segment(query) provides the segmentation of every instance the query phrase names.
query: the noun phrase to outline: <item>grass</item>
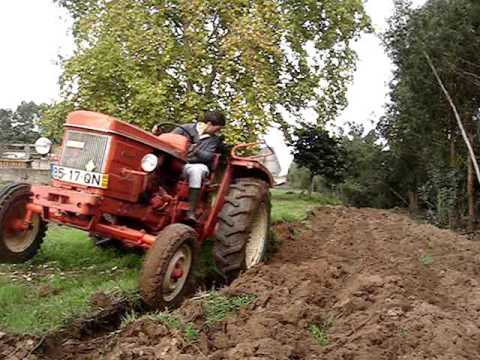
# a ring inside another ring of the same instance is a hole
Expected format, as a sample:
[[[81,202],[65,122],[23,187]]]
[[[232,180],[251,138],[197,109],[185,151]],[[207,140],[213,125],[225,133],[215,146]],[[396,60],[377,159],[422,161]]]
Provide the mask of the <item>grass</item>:
[[[433,257],[430,255],[424,255],[420,257],[420,262],[423,264],[421,265],[427,266],[431,265],[433,262]]]
[[[146,319],[161,323],[171,330],[175,330],[179,332],[187,343],[191,344],[197,342],[200,336],[200,331],[210,328],[216,324],[226,319],[248,305],[257,298],[255,294],[245,294],[234,296],[229,296],[223,295],[214,291],[209,293],[200,299],[203,309],[204,320],[198,330],[192,322],[186,322],[177,314],[167,311],[161,311],[143,315],[136,312],[127,313],[123,318],[121,326],[123,328],[136,321]]]
[[[126,292],[136,288],[139,265],[141,260],[139,255],[129,254],[122,254],[110,249],[102,249],[95,247],[84,233],[77,230],[53,226],[48,233],[41,251],[35,258],[25,264],[0,266],[0,330],[22,334],[39,334],[59,328],[70,319],[77,317],[88,310],[88,298],[93,294],[99,291],[111,291],[119,289]]]
[[[272,192],[272,223],[285,222],[293,222],[302,221],[306,219],[309,212],[315,208],[324,205],[340,205],[341,201],[333,196],[314,193],[311,198],[308,195],[304,194],[297,190],[273,189]]]
[[[334,324],[334,317],[328,316],[322,321],[320,325],[311,323],[308,329],[309,329],[310,334],[317,344],[323,347],[328,346],[330,343],[328,336],[328,331]]]
[[[122,253],[116,250],[95,247],[85,233],[74,229],[51,225],[40,252],[35,258],[25,264],[11,265],[0,265],[0,331],[21,334],[40,334],[57,329],[67,324],[70,319],[77,318],[88,311],[88,298],[99,290],[107,292],[117,290],[130,293],[137,289],[137,280],[142,259],[141,255],[130,253]],[[332,197],[315,194],[310,198],[297,192],[278,189],[273,189],[272,194],[272,222],[301,221],[305,219],[309,211],[318,206],[339,204],[338,200]],[[212,325],[254,300],[249,296],[227,298],[216,294],[208,298],[205,304],[207,313],[207,324]],[[212,244],[207,243],[202,252],[199,278],[204,280],[211,274],[216,274],[215,265],[210,255]],[[195,329],[187,324],[184,330],[184,337],[195,339]]]
[[[247,294],[236,296],[227,296],[218,294],[214,292],[210,294],[203,303],[204,310],[205,316],[205,325],[209,327],[219,322],[224,320],[231,314],[235,313],[249,304],[254,300],[255,300],[256,296],[252,294]]]
[[[139,317],[137,313],[133,312],[126,315],[122,322],[121,327],[125,327],[131,323],[135,321],[143,319],[147,319],[164,324],[168,329],[172,330],[176,330],[180,332],[187,343],[195,343],[198,339],[200,335],[198,330],[194,326],[190,321],[186,323],[181,319],[177,316],[173,314],[166,311],[144,315]]]
[[[314,339],[320,346],[324,347],[329,345],[329,341],[328,336],[325,329],[322,328],[317,325],[313,324],[311,324],[309,328],[309,331],[311,335]]]

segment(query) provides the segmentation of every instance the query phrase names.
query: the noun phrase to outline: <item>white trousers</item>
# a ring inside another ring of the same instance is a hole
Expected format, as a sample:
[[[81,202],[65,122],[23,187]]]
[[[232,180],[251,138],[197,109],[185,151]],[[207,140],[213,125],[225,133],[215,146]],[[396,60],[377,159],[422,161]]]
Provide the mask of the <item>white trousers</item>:
[[[209,168],[204,164],[186,164],[183,169],[184,176],[188,179],[189,187],[191,188],[200,189],[202,185],[202,181],[209,175]]]

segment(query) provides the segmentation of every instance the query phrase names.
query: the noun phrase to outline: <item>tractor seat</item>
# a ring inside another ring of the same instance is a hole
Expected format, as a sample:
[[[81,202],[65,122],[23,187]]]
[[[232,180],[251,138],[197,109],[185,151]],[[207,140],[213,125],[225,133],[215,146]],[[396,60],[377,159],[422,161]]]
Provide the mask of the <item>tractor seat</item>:
[[[166,143],[173,147],[176,150],[181,153],[185,155],[187,154],[190,142],[189,142],[188,138],[182,135],[170,133],[165,133],[158,136],[158,137],[161,141]]]
[[[213,158],[211,162],[210,171],[209,181],[212,182],[214,178],[216,171],[220,162],[220,157],[222,156],[218,153],[215,153]]]

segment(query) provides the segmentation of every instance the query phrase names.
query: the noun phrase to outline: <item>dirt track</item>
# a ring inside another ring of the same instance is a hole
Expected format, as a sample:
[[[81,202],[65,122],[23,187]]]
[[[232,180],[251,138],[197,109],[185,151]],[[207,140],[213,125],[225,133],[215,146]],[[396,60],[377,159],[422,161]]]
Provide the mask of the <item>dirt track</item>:
[[[436,359],[441,360],[480,359],[480,243],[470,241],[459,235],[427,225],[420,225],[403,215],[381,210],[330,207],[316,210],[308,223],[295,225],[279,225],[276,229],[281,241],[280,250],[267,265],[260,266],[245,273],[225,292],[233,294],[248,293],[257,295],[256,300],[237,314],[211,328],[202,330],[199,341],[194,345],[187,345],[179,335],[150,320],[136,322],[124,329],[85,341],[68,339],[53,352],[34,352],[29,358],[88,359],[272,359],[405,360]],[[0,338],[0,358],[9,354],[11,359],[25,357],[35,345],[36,340],[12,338],[7,335]],[[189,300],[176,312],[200,327],[204,319],[201,301]],[[321,347],[311,335],[309,329],[313,323],[327,335]]]

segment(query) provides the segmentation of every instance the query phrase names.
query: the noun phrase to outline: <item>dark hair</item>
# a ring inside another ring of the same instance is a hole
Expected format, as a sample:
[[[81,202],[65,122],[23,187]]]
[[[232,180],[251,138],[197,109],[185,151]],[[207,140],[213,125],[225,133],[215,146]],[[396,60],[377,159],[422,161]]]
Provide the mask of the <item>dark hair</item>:
[[[223,113],[219,111],[206,111],[203,118],[203,122],[206,123],[210,122],[212,125],[217,126],[225,126],[225,117]]]

